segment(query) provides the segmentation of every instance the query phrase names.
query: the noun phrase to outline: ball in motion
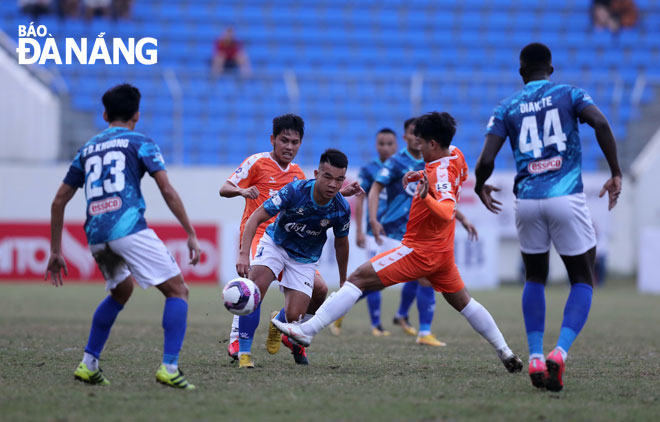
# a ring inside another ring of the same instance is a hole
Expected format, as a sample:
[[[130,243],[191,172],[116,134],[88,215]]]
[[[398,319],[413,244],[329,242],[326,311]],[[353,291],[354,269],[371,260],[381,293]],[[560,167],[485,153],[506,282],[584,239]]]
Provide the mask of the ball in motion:
[[[253,312],[260,302],[260,292],[258,287],[250,279],[239,277],[228,282],[224,287],[222,293],[222,297],[225,308],[232,313],[240,316],[247,315]]]

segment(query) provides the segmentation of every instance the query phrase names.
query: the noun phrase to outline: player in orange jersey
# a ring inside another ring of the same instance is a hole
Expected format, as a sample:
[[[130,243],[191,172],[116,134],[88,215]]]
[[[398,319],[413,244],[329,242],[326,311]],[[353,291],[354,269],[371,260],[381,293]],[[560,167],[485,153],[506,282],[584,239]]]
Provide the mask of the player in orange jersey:
[[[401,246],[382,253],[363,264],[351,274],[338,292],[331,295],[317,311],[314,317],[303,323],[282,323],[274,319],[273,324],[291,339],[303,346],[309,345],[313,337],[325,327],[348,312],[364,291],[379,290],[391,285],[425,277],[437,291],[442,292],[446,301],[466,318],[472,327],[491,344],[509,372],[519,372],[522,368],[522,362],[510,349],[491,315],[484,307],[471,297],[464,285],[454,261],[454,237],[456,205],[459,199],[461,187],[468,174],[468,169],[460,149],[450,145],[456,130],[455,119],[447,113],[432,112],[421,117],[416,121],[415,134],[420,140],[422,153],[426,165],[424,170],[407,172],[403,179],[403,185],[420,180],[412,203],[408,222]]]
[[[289,183],[293,181],[306,178],[304,173],[297,164],[292,162],[300,148],[304,132],[304,120],[298,116],[291,114],[286,114],[273,119],[273,126],[270,141],[273,147],[272,151],[254,154],[247,158],[226,181],[219,191],[220,196],[228,198],[241,196],[247,199],[240,227],[240,239],[242,239],[245,225],[250,215],[268,199]],[[327,293],[327,287],[322,277],[317,273],[315,278],[312,298],[307,312],[313,314],[324,301]],[[233,359],[238,359],[240,346],[238,321],[239,317],[235,316],[233,320],[228,348],[228,353]],[[259,226],[251,246],[251,254],[253,258],[257,245],[264,233],[267,226],[275,220],[275,216]],[[269,333],[269,341],[267,341],[267,349],[271,354],[278,353],[280,342],[280,334],[273,328],[276,338]],[[307,364],[305,349],[293,344],[292,351],[296,363]],[[349,196],[362,191],[356,181],[342,188],[343,195]],[[247,355],[251,347],[252,338],[244,338],[243,347]],[[284,344],[288,346],[292,343],[283,339]]]

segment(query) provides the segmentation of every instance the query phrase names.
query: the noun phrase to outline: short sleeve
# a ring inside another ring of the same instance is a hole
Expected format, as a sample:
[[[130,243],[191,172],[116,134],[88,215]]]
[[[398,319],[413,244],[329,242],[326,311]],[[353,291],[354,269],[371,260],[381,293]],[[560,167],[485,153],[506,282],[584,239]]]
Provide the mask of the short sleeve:
[[[237,168],[227,180],[231,182],[234,185],[244,189],[252,186],[255,175],[258,171],[258,157],[254,156],[250,156]]]
[[[350,217],[351,219],[350,207],[344,199],[346,206],[346,211],[342,215],[337,218],[337,222],[333,227],[333,231],[335,238],[340,238],[348,236],[350,228]]]
[[[85,178],[85,173],[82,162],[80,150],[74,158],[65,177],[63,181],[64,183],[76,188],[81,188],[84,186]]]
[[[395,161],[391,158],[386,161],[384,165],[378,172],[374,181],[379,183],[385,186],[389,185],[396,176],[396,170]]]
[[[285,208],[290,202],[295,189],[294,182],[288,184],[277,192],[278,193],[267,199],[263,204],[264,208],[270,216],[274,216],[279,213],[281,209]]]
[[[583,109],[590,105],[595,105],[594,101],[586,91],[580,88],[572,87],[571,90],[571,99],[574,111],[576,115],[580,113]]]
[[[504,139],[507,137],[507,133],[506,126],[504,122],[504,107],[500,103],[494,110],[491,116],[486,129],[486,134],[493,134],[498,136]]]
[[[145,168],[147,172],[151,175],[158,171],[165,170],[165,163],[159,147],[155,142],[149,139],[147,141],[143,142],[138,151],[138,158]]]
[[[360,170],[358,176],[358,181],[360,185],[365,192],[369,192],[370,189],[373,183],[373,178],[371,174],[369,173],[368,166],[363,166]]]

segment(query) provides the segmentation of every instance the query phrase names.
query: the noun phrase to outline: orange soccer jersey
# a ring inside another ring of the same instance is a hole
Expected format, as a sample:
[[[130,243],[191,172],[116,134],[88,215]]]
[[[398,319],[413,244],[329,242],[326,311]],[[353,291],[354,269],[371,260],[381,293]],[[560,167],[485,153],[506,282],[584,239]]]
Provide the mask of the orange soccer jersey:
[[[242,241],[243,233],[246,223],[251,214],[269,198],[274,195],[282,188],[290,182],[300,179],[305,179],[305,174],[296,163],[290,163],[286,169],[282,169],[279,165],[271,156],[270,152],[264,152],[252,155],[245,160],[234,172],[227,180],[236,186],[244,189],[249,187],[254,186],[259,190],[259,196],[255,199],[246,199],[246,203],[240,226],[240,240]],[[275,220],[276,216],[270,219],[258,227],[253,241],[252,250],[254,248],[263,235],[267,226]]]
[[[456,148],[452,146],[450,150],[451,155],[427,164],[424,170],[429,181],[428,196],[423,200],[417,196],[413,198],[407,227],[401,246],[373,257],[371,262],[382,283],[386,286],[409,281],[424,277],[428,279],[436,291],[451,293],[460,291],[464,285],[454,261],[455,204],[458,202],[462,183],[467,179],[468,169],[462,153]],[[435,216],[429,207],[429,201],[452,201],[451,214],[447,214],[448,220]]]

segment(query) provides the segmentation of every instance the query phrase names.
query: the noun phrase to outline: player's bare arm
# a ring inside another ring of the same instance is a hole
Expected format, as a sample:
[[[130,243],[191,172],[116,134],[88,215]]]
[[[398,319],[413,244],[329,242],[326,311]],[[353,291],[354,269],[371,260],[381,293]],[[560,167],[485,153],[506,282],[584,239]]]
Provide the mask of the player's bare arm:
[[[611,171],[611,178],[606,181],[598,196],[602,197],[607,191],[609,200],[608,209],[610,210],[615,207],[622,188],[622,173],[620,169],[617,157],[617,150],[615,140],[609,124],[606,118],[598,108],[594,105],[589,105],[582,110],[579,116],[580,120],[587,123],[594,129],[598,143],[605,156]]]
[[[491,175],[494,169],[495,159],[505,140],[504,138],[493,134],[487,134],[485,140],[483,149],[477,161],[475,172],[476,177],[475,192],[488,210],[496,214],[500,212],[502,203],[493,197],[491,193],[500,191],[500,188],[485,183]]]
[[[163,197],[169,208],[182,226],[188,235],[187,244],[189,251],[190,264],[195,265],[199,262],[201,251],[194,228],[190,222],[180,197],[175,189],[170,182],[166,171],[157,171],[152,175],[156,182]]]
[[[258,208],[257,208],[249,218],[246,223],[241,241],[241,246],[238,259],[236,265],[236,269],[239,276],[243,277],[247,277],[249,272],[249,256],[251,245],[257,229],[264,222],[271,218],[271,217],[262,205]]]
[[[256,199],[259,195],[259,189],[255,186],[251,186],[244,189],[234,185],[231,181],[227,180],[219,190],[219,194],[221,197],[230,198],[238,196],[241,196],[247,199]]]
[[[364,208],[364,204],[363,197],[359,196],[356,201],[354,209],[353,209],[356,225],[356,243],[359,248],[365,248],[366,244],[366,239],[362,223],[363,214]]]
[[[57,287],[63,285],[61,271],[68,276],[68,270],[61,249],[61,244],[63,225],[64,214],[66,206],[78,189],[65,183],[62,183],[56,194],[51,206],[51,251],[44,280],[47,280],[49,273],[51,278],[51,284]]]
[[[369,192],[368,197],[368,209],[370,218],[370,222],[372,229],[374,238],[377,244],[381,246],[382,242],[381,236],[387,235],[383,227],[377,219],[378,212],[379,198],[380,193],[384,189],[384,185],[378,182],[374,182]]]
[[[349,244],[348,235],[340,238],[335,238],[334,246],[336,253],[336,258],[338,266],[340,287],[343,285],[347,277],[347,269],[349,253]]]
[[[455,218],[459,221],[468,233],[469,240],[478,241],[478,233],[475,226],[471,224],[471,223],[463,213],[458,210],[456,210]]]

